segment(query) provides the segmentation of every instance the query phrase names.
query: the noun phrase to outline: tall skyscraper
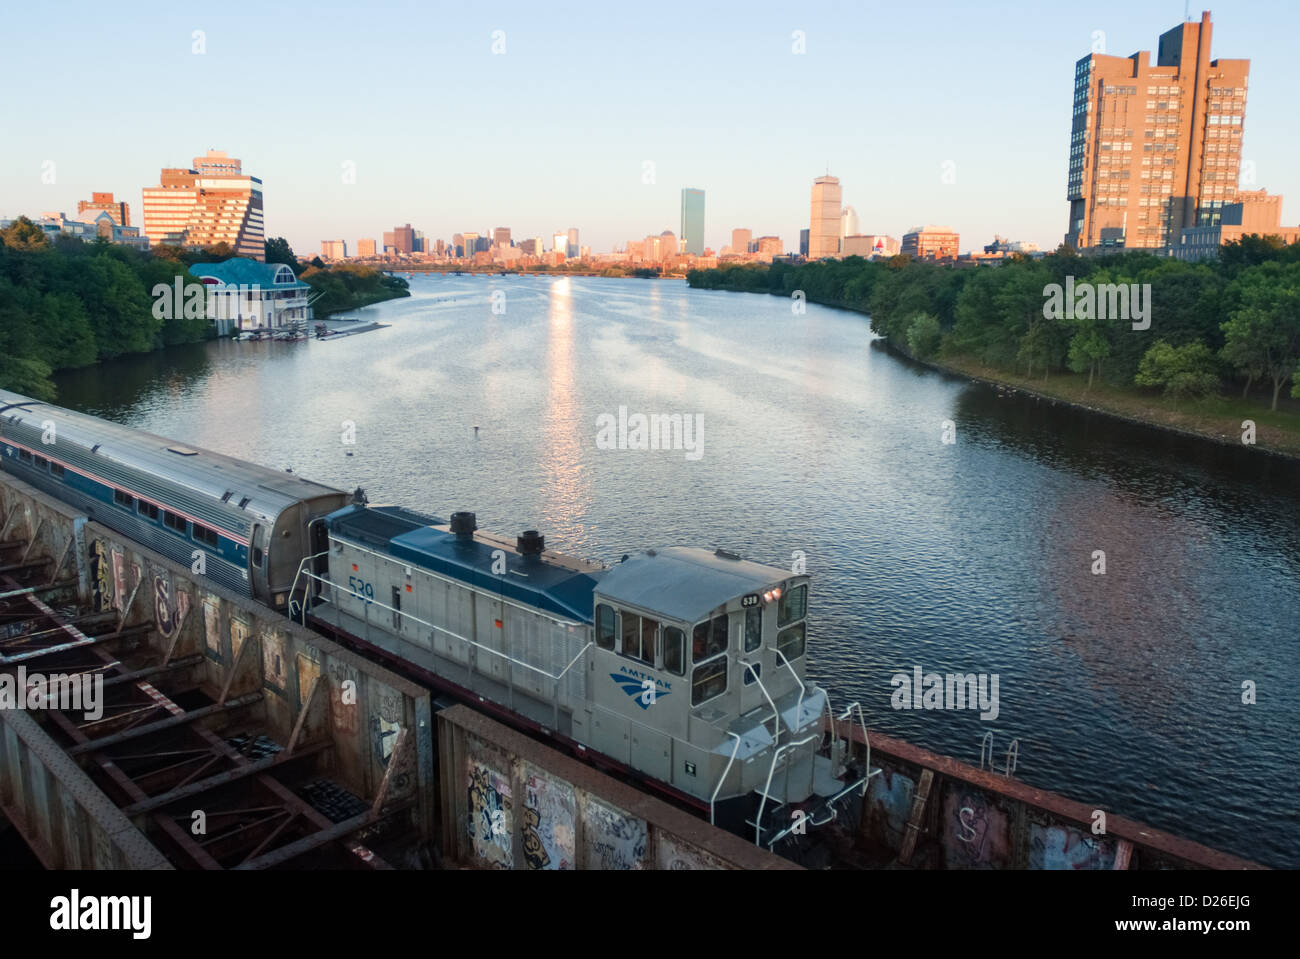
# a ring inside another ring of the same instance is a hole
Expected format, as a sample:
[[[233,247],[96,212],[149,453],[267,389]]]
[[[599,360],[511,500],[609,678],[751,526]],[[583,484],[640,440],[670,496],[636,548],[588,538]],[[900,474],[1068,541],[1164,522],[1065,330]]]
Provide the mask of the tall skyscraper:
[[[576,258],[580,255],[579,236],[579,230],[575,227],[571,227],[567,232],[567,238],[565,250],[566,258]]]
[[[661,258],[665,259],[678,255],[678,241],[676,236],[669,230],[665,230],[660,234],[659,241],[659,250]]]
[[[1161,35],[1155,65],[1146,50],[1124,58],[1094,53],[1076,62],[1067,196],[1071,208],[1065,241],[1078,249],[1100,246],[1155,248],[1177,244],[1183,228],[1217,225],[1224,205],[1236,200],[1249,60],[1210,60],[1211,25],[1209,12],[1204,12],[1200,22],[1185,22]]]
[[[733,254],[743,254],[747,253],[752,242],[752,230],[746,229],[733,229],[732,234],[731,247]]]
[[[799,251],[799,255],[806,258],[809,253],[809,229],[800,229]]]
[[[552,251],[567,255],[568,239],[568,232],[557,231],[553,235],[553,240]]]
[[[166,168],[161,171],[160,186],[143,188],[143,211],[145,232],[153,245],[166,244],[206,247],[225,242],[240,256],[264,260],[264,233],[261,179],[241,173],[241,161],[211,149],[204,157],[195,157],[192,168]]]
[[[496,247],[507,247],[511,246],[511,232],[510,228],[504,227],[498,227],[493,232],[493,242]]]
[[[681,193],[681,249],[685,254],[702,255],[705,248],[704,240],[705,196],[703,190],[684,188]]]
[[[395,227],[393,231],[385,231],[384,236],[384,242],[386,253],[391,247],[391,252],[402,254],[411,254],[414,250],[415,232],[409,223],[402,226]]]
[[[838,178],[828,175],[816,179],[812,188],[808,257],[812,260],[838,256],[839,251],[842,191]]]

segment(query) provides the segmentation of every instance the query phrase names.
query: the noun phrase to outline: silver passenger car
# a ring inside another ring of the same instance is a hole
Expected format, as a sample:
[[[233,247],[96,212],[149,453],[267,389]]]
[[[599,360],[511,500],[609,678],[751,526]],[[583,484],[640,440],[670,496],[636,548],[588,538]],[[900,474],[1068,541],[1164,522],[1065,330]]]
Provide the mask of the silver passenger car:
[[[350,494],[282,472],[75,412],[0,389],[0,468],[84,511],[88,517],[143,544],[230,589],[251,596],[274,608],[283,609],[303,556],[322,551],[327,537],[320,518],[346,503]]]

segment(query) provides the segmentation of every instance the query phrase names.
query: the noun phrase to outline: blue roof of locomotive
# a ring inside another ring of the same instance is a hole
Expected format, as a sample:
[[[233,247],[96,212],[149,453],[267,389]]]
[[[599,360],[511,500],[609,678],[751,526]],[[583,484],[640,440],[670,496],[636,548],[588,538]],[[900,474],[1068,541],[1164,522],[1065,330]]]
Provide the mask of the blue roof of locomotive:
[[[330,527],[355,539],[368,539],[373,548],[402,561],[529,606],[568,618],[588,623],[592,621],[592,594],[600,573],[585,573],[541,559],[524,558],[514,550],[477,541],[463,542],[449,532],[426,525],[417,525],[417,519],[434,519],[387,507],[358,507],[353,505],[329,515]],[[406,529],[376,543],[376,512],[383,515],[383,527]],[[507,571],[503,576],[492,572],[493,552],[502,548],[506,556]],[[364,531],[372,536],[358,535]]]

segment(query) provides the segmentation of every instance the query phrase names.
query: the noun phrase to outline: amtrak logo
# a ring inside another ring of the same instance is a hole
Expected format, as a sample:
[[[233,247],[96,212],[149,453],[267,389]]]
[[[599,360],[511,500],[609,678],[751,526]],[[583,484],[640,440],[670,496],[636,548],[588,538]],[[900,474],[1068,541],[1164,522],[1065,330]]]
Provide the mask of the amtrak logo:
[[[615,683],[644,710],[654,704],[658,698],[671,694],[670,685],[645,673],[621,667],[622,672],[609,674]]]

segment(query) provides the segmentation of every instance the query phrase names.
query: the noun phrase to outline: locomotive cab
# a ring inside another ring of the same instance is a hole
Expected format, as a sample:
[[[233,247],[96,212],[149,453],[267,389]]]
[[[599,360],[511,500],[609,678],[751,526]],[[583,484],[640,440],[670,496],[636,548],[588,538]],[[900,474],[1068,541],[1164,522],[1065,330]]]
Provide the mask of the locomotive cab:
[[[761,814],[768,835],[785,810],[842,792],[844,786],[820,752],[823,740],[821,721],[828,710],[826,692],[806,680],[808,577],[744,560],[722,550],[671,548],[639,554],[610,569],[595,586],[588,710],[574,718],[575,735],[584,734],[593,747],[643,770],[708,804],[715,821],[732,828]]]

